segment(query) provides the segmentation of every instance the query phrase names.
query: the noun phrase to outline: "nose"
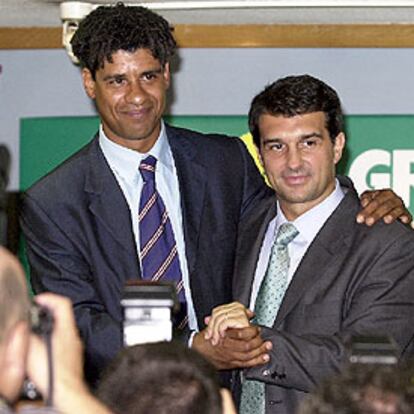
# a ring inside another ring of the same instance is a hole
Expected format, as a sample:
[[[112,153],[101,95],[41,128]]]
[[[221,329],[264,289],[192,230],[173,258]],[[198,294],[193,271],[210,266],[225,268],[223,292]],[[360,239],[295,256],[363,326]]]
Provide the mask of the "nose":
[[[288,151],[287,158],[287,164],[288,168],[292,170],[296,170],[299,169],[302,163],[301,155],[299,150],[295,147],[291,147]]]
[[[141,85],[139,81],[134,81],[129,84],[129,87],[125,97],[127,102],[133,104],[138,105],[142,104],[145,100],[147,95],[145,88]]]

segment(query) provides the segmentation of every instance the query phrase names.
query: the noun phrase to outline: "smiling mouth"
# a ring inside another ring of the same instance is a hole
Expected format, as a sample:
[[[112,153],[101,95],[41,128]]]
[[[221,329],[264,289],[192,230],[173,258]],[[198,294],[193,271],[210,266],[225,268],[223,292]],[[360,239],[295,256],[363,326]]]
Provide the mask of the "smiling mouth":
[[[310,176],[308,175],[295,175],[293,176],[284,176],[283,178],[286,183],[291,186],[300,185],[306,182]]]
[[[125,116],[135,119],[139,119],[144,117],[148,115],[150,113],[151,109],[152,108],[134,108],[136,109],[126,110],[122,111],[121,113]]]

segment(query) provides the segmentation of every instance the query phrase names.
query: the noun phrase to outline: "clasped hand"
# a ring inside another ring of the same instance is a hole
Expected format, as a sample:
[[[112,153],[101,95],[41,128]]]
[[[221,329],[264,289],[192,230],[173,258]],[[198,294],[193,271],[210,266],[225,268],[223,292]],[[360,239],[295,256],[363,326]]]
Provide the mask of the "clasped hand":
[[[272,343],[268,341],[263,341],[260,334],[260,327],[251,323],[251,319],[254,315],[252,311],[248,309],[239,302],[233,302],[215,308],[210,316],[205,318],[206,328],[194,337],[193,347],[203,354],[214,363],[218,369],[246,368],[263,364],[269,361],[269,356],[268,352],[272,349]]]

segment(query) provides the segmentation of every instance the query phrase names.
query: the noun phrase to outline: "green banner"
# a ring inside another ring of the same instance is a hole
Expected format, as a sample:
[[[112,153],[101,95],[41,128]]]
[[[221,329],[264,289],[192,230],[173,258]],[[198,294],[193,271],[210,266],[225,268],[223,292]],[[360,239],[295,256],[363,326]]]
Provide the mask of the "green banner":
[[[382,188],[389,187],[402,197],[406,205],[410,207],[411,213],[414,213],[413,191],[414,185],[414,116],[346,116],[347,148],[345,155],[338,168],[339,172],[350,175],[360,192],[369,188]],[[20,165],[20,188],[24,190],[89,141],[98,129],[99,121],[97,117],[64,117],[60,118],[31,118],[21,120]],[[245,116],[175,116],[165,118],[170,124],[204,132],[217,132],[231,135],[242,136],[251,153],[255,154],[250,137],[247,133],[247,120]]]

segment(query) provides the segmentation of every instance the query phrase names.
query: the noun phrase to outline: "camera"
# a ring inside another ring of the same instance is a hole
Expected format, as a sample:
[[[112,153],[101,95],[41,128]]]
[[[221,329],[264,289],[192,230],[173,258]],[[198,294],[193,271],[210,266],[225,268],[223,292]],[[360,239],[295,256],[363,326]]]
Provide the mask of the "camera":
[[[50,311],[46,308],[35,303],[33,303],[30,309],[29,315],[31,327],[32,332],[38,335],[42,336],[51,335],[53,330],[53,316]]]
[[[50,343],[50,338],[53,331],[54,320],[52,315],[50,311],[46,308],[35,303],[33,303],[30,308],[29,313],[29,321],[32,332],[41,337],[48,343]],[[42,398],[35,385],[30,380],[26,379],[23,384],[21,395],[21,399],[31,400],[32,401],[39,400]],[[49,355],[49,364],[51,364],[51,358]],[[51,367],[49,367],[49,376],[50,372]],[[48,352],[51,352],[48,346]]]
[[[128,281],[124,288],[121,304],[123,311],[123,341],[125,346],[130,346],[138,344],[163,341],[168,341],[172,340],[173,330],[172,313],[178,309],[178,304],[175,287],[172,283],[158,282],[150,282],[134,280]]]

